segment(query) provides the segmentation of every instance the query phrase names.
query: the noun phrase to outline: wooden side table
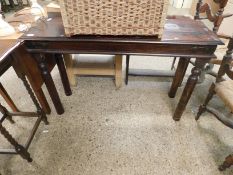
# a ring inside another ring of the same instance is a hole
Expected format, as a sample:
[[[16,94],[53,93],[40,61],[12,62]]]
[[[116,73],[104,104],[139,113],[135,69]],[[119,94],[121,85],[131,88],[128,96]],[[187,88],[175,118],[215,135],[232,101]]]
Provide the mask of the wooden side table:
[[[38,27],[44,30],[37,30],[32,28],[24,35],[20,39],[24,40],[28,51],[32,54],[34,58],[37,62],[40,69],[43,74],[43,78],[47,85],[48,90],[52,92],[56,91],[52,78],[48,70],[44,65],[44,54],[50,53],[69,54],[77,53],[82,54],[99,54],[122,55],[152,55],[168,57],[181,57],[176,75],[173,82],[169,95],[171,97],[175,97],[175,94],[182,79],[179,72],[185,71],[184,70],[189,58],[196,58],[195,66],[192,71],[173,116],[173,120],[180,120],[180,119],[191,96],[203,67],[211,58],[215,57],[214,53],[217,46],[223,44],[214,33],[207,28],[202,22],[193,20],[187,17],[182,17],[170,16],[166,21],[164,33],[162,39],[151,37],[113,36],[87,36],[65,37],[64,29],[61,17],[59,13],[50,14],[51,20],[38,24]],[[60,99],[57,95],[56,99]],[[61,101],[57,102],[61,105]]]

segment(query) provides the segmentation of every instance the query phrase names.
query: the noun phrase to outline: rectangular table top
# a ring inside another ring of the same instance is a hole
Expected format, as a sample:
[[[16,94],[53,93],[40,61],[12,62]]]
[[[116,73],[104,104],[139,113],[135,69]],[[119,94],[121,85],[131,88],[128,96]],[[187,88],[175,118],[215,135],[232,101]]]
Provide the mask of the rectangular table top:
[[[21,39],[27,41],[78,41],[113,42],[117,43],[118,42],[124,42],[131,43],[129,42],[138,43],[146,43],[175,44],[179,44],[206,45],[220,45],[224,43],[220,40],[215,33],[210,30],[200,21],[194,20],[188,17],[180,16],[169,16],[166,21],[162,38],[160,39],[154,36],[103,36],[91,35],[87,36],[87,35],[82,36],[82,35],[70,37],[65,36],[64,28],[61,17],[60,13],[51,13],[48,19],[44,21],[41,21],[37,23],[36,27],[33,27],[20,38]]]
[[[10,54],[20,43],[19,41],[15,40],[0,40],[0,62]]]
[[[8,56],[19,46],[21,42],[20,42],[16,40],[0,40],[0,77],[9,67],[13,66],[11,64],[12,60],[11,57]]]

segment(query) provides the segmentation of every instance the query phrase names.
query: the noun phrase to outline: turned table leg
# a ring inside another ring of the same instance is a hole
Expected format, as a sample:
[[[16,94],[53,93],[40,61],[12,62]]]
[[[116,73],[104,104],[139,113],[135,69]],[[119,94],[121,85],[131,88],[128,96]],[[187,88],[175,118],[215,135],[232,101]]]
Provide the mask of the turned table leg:
[[[62,114],[64,113],[64,109],[59,96],[53,80],[51,75],[45,62],[45,58],[43,54],[33,54],[33,55],[36,60],[38,64],[38,66],[41,72],[42,77],[44,81],[49,93],[54,105],[56,110],[58,114]]]
[[[183,113],[190,98],[197,83],[199,76],[201,73],[201,71],[204,66],[206,62],[207,61],[203,59],[197,59],[195,63],[195,67],[192,69],[191,74],[189,77],[185,87],[183,91],[182,95],[174,113],[173,118],[175,121],[179,121]]]
[[[170,98],[174,98],[176,94],[178,88],[182,82],[186,72],[187,68],[189,64],[190,58],[187,58],[181,57],[179,60],[178,66],[175,73],[175,78],[174,76],[173,80],[170,90],[168,94]]]

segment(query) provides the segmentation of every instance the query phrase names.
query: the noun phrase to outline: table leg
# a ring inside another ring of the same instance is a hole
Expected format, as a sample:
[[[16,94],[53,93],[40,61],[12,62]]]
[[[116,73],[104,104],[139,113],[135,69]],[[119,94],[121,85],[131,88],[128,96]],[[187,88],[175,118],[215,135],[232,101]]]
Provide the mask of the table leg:
[[[44,93],[42,89],[40,88],[37,90],[33,89],[36,96],[43,110],[46,114],[50,114],[51,112],[51,110],[46,98]]]
[[[183,113],[190,98],[192,94],[198,80],[198,78],[201,73],[201,71],[205,64],[208,60],[207,61],[203,59],[197,59],[195,63],[195,66],[192,70],[191,75],[189,77],[185,87],[183,91],[182,95],[174,113],[173,118],[175,121],[179,121]]]
[[[115,84],[117,89],[119,89],[122,85],[122,55],[115,55]]]
[[[125,80],[125,84],[128,85],[128,78],[129,74],[128,76],[129,71],[129,67],[130,55],[126,55],[126,71]]]
[[[59,96],[53,80],[51,75],[45,62],[45,56],[41,54],[33,54],[33,55],[36,60],[38,64],[38,66],[41,72],[42,77],[44,81],[49,93],[54,105],[56,110],[58,114],[62,114],[64,113],[64,109]]]
[[[72,95],[72,91],[71,90],[70,85],[67,74],[64,62],[63,56],[60,54],[55,54],[55,56],[56,62],[58,67],[62,82],[65,92],[66,95],[68,96]]]
[[[168,94],[170,98],[174,98],[176,94],[178,88],[182,82],[186,72],[187,68],[189,64],[190,58],[183,57],[182,56],[179,60],[178,66],[175,73],[175,78],[174,76],[173,80],[170,90]]]
[[[69,81],[71,86],[77,86],[77,81],[76,76],[74,72],[75,67],[75,63],[74,65],[75,61],[73,59],[71,54],[63,54],[64,60],[65,61],[66,69]]]

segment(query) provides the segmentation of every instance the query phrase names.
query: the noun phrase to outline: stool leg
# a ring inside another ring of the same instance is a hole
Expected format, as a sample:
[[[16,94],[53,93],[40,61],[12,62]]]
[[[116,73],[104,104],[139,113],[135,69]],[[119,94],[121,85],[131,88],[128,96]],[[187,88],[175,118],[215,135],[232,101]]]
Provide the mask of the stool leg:
[[[20,77],[23,82],[23,83],[27,90],[29,95],[30,95],[31,98],[33,102],[36,107],[38,114],[42,116],[42,119],[47,126],[49,123],[47,119],[47,117],[43,110],[41,108],[31,88],[25,76],[22,76]]]
[[[4,128],[0,122],[0,133],[14,146],[16,151],[22,158],[27,160],[28,162],[32,162],[32,158],[30,156],[29,152],[21,145],[17,142],[5,128],[5,126]]]
[[[19,112],[18,108],[16,106],[11,98],[1,83],[0,84],[0,92],[1,96],[5,99],[6,103],[9,105],[12,110],[12,111],[17,112]]]
[[[13,124],[16,122],[12,119],[12,116],[10,116],[8,111],[5,107],[0,104],[0,110],[3,115],[3,121],[4,119],[5,118]]]

